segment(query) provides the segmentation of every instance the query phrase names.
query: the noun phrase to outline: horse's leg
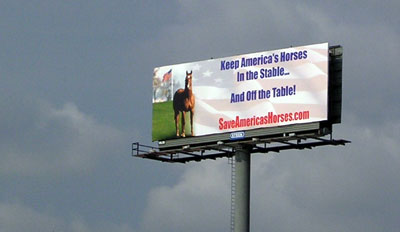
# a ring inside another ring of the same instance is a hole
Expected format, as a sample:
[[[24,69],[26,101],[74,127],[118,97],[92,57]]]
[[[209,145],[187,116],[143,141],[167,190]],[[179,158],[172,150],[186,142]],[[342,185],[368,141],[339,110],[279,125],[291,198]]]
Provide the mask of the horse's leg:
[[[176,136],[179,137],[179,111],[175,111],[175,120],[176,132]]]
[[[185,137],[185,113],[187,112],[183,111],[182,112],[182,120],[181,118],[182,122],[182,135],[180,136]]]
[[[194,109],[190,110],[190,117],[191,131],[191,136],[194,136],[193,125],[193,119],[194,113]]]

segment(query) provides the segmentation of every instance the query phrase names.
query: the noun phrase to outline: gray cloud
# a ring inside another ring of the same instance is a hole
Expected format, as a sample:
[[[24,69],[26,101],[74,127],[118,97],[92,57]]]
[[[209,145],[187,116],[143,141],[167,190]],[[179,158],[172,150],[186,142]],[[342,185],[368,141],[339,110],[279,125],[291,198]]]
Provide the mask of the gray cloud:
[[[25,207],[19,203],[0,203],[0,230],[9,232],[26,231],[51,231],[60,226],[60,221],[55,218],[51,216],[40,213],[33,210]]]
[[[99,123],[93,118],[81,112],[74,103],[67,103],[60,108],[56,108],[43,101],[33,99],[21,98],[16,101],[6,102],[2,102],[2,108],[8,111],[2,111],[0,152],[2,153],[2,161],[0,165],[0,172],[4,174],[33,176],[31,175],[62,175],[69,172],[70,173],[78,172],[84,173],[92,169],[101,157],[105,155],[112,148],[112,144],[121,139],[122,133],[116,129]]]
[[[110,231],[123,232],[134,231],[126,224],[119,225],[101,222],[96,225],[90,225],[85,221],[79,217],[75,218],[70,221],[55,217],[46,212],[41,212],[31,208],[18,202],[10,203],[0,202],[0,230],[9,232],[30,231],[60,231],[83,232],[91,232],[98,231],[103,232]]]
[[[394,183],[399,181],[399,172],[397,168],[400,161],[396,154],[400,151],[400,146],[393,146],[392,132],[398,135],[398,124],[392,130],[386,127],[379,130],[349,126],[346,131],[353,143],[344,147],[316,149],[308,152],[293,152],[274,156],[268,160],[268,165],[260,175],[266,177],[258,179],[258,183],[254,190],[254,197],[263,199],[254,204],[255,208],[254,212],[257,228],[271,227],[271,231],[293,231],[298,230],[305,231],[319,231],[323,230],[334,231],[395,231],[399,224],[393,215],[399,215],[399,210],[392,205],[400,199],[399,189]],[[390,148],[381,147],[386,144],[392,144]]]
[[[228,162],[224,160],[217,162],[206,162],[199,164],[189,165],[190,167],[185,169],[178,181],[174,186],[163,186],[155,188],[151,191],[147,200],[147,207],[143,216],[142,231],[224,231],[229,230],[229,222],[230,202],[228,197],[230,193],[229,183],[227,180],[229,176]]]
[[[385,125],[379,130],[350,126],[340,129],[341,133],[354,142],[344,147],[333,147],[317,148],[313,150],[285,152],[265,155],[256,154],[252,156],[252,190],[251,209],[253,230],[284,231],[319,231],[323,230],[334,231],[396,231],[400,224],[396,217],[400,212],[396,204],[400,199],[400,188],[396,183],[400,182],[399,157],[400,147],[395,138],[399,136],[399,122],[394,125]],[[149,196],[147,210],[145,211],[143,231],[181,231],[196,230],[200,231],[225,230],[229,222],[229,185],[229,166],[226,159],[188,166],[175,185],[154,188]]]
[[[398,229],[399,175],[399,110],[397,106],[398,93],[399,19],[399,1],[351,3],[347,1],[323,2],[258,1],[234,3],[227,1],[179,1],[164,3],[128,1],[66,2],[41,0],[28,3],[17,1],[1,1],[0,6],[0,51],[0,155],[0,181],[5,190],[0,192],[0,230],[5,231],[44,230],[67,231],[132,231],[134,227],[141,231],[210,231],[229,230],[229,167],[226,160],[183,165],[170,165],[130,158],[130,141],[150,142],[151,112],[151,76],[153,67],[164,65],[328,41],[344,46],[343,95],[343,124],[335,127],[335,136],[350,139],[353,143],[345,147],[329,147],[312,150],[253,156],[252,177],[252,230],[278,231],[394,231]],[[20,199],[22,203],[9,203],[10,196]]]
[[[194,1],[182,3],[181,18],[185,19],[182,24],[167,25],[162,31],[162,36],[157,42],[161,54],[168,55],[160,58],[165,61],[162,65],[207,59],[211,57],[221,57],[254,51],[267,50],[327,41],[332,45],[341,44],[344,48],[344,94],[344,109],[363,116],[363,121],[374,124],[377,118],[387,121],[393,119],[392,115],[400,114],[398,107],[387,107],[387,101],[391,101],[397,93],[395,86],[399,84],[396,66],[397,58],[400,54],[400,34],[395,23],[399,20],[393,9],[399,9],[399,4],[395,1],[382,5],[373,1],[366,3],[364,7],[345,4],[347,7],[342,7],[344,3],[321,4],[317,2],[311,4],[295,3],[285,1],[273,2],[258,1],[258,2],[231,4],[222,0],[217,3]]]

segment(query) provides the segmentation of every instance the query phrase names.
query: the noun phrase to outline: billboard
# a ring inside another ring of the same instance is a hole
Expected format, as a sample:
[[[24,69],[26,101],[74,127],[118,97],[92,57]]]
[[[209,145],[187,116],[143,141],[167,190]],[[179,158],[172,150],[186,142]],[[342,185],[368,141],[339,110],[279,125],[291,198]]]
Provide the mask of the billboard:
[[[289,125],[316,122],[327,120],[328,116],[328,43],[317,44],[276,50],[259,52],[209,60],[158,67],[153,70],[153,96],[152,141],[160,141],[188,137],[202,136],[223,133]]]

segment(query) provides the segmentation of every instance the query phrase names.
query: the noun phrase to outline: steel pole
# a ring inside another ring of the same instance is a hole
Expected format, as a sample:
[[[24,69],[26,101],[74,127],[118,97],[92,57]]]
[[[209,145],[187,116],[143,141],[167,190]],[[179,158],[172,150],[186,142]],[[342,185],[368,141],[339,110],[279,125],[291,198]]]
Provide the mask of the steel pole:
[[[234,223],[234,232],[250,232],[250,175],[251,153],[251,147],[242,145],[236,149],[235,154],[235,167],[236,177],[235,200]]]

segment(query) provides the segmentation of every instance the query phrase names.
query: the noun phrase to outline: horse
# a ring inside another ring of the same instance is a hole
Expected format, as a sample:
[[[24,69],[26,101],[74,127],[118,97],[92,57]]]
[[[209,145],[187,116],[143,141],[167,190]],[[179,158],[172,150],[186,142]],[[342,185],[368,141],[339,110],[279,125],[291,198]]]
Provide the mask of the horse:
[[[192,71],[188,72],[187,70],[186,72],[185,85],[185,89],[178,89],[175,93],[173,99],[173,103],[174,115],[176,130],[176,136],[179,137],[179,120],[180,112],[182,112],[182,132],[181,137],[185,137],[185,116],[186,112],[190,112],[190,117],[191,133],[192,137],[194,135],[193,126],[193,121],[195,102],[195,97],[192,91]]]

